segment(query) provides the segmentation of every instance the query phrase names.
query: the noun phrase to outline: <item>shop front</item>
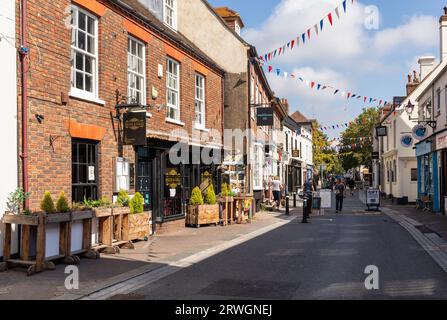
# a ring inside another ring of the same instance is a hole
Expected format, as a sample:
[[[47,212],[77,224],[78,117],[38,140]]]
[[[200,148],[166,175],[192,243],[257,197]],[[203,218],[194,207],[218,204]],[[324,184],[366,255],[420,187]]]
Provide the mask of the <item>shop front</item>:
[[[200,186],[202,189],[206,188],[206,184],[212,183],[216,192],[220,192],[221,173],[218,164],[213,164],[209,165],[199,164],[193,157],[194,152],[197,152],[196,147],[187,147],[183,150],[189,150],[189,159],[179,162],[177,158],[173,160],[170,152],[175,143],[153,139],[149,139],[146,146],[137,147],[136,156],[137,165],[136,180],[137,182],[136,191],[141,193],[145,200],[145,210],[152,212],[152,218],[155,222],[154,227],[154,231],[166,223],[184,220],[187,212],[187,208],[193,187]],[[210,152],[221,152],[218,148]],[[198,154],[204,149],[200,148]]]
[[[440,196],[441,204],[441,211],[445,216],[447,213],[447,132],[443,132],[438,134],[436,140],[437,148],[439,153],[440,165],[440,188],[441,198]]]
[[[298,192],[298,190],[302,187],[303,183],[302,178],[302,164],[299,160],[291,159],[289,166],[287,166],[287,174],[288,178],[287,181],[288,191],[289,193],[293,193]]]
[[[421,199],[428,196],[431,204],[432,211],[436,213],[440,212],[440,195],[439,197],[438,155],[436,149],[432,140],[426,140],[428,141],[423,141],[416,145],[416,153],[418,164],[418,198]]]

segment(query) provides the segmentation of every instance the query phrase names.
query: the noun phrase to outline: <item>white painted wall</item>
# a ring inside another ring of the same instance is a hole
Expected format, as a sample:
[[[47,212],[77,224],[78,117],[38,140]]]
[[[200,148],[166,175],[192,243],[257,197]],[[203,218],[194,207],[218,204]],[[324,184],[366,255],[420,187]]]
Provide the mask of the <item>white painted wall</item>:
[[[2,0],[0,3],[0,34],[1,38],[0,45],[0,69],[2,74],[0,78],[0,95],[2,98],[2,115],[0,118],[0,144],[2,148],[2,155],[0,159],[0,167],[7,170],[2,170],[0,189],[0,218],[5,213],[8,195],[17,188],[17,170],[17,140],[17,83],[16,76],[15,21],[15,0]],[[4,226],[0,224],[0,256],[3,256],[3,248]],[[12,246],[12,253],[17,253],[17,233],[14,231]]]
[[[232,73],[240,73],[247,72],[247,46],[244,44],[231,32],[217,18],[201,0],[190,0],[188,1],[178,1],[178,31],[184,35],[227,72]]]

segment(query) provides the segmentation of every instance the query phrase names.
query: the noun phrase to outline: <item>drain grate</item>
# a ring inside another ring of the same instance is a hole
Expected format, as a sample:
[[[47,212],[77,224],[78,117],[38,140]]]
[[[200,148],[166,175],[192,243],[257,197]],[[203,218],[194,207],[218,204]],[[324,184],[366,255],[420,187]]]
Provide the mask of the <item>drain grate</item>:
[[[199,293],[206,295],[219,296],[260,299],[285,300],[291,300],[300,286],[300,284],[296,283],[269,281],[253,281],[229,279],[223,279],[213,283]]]

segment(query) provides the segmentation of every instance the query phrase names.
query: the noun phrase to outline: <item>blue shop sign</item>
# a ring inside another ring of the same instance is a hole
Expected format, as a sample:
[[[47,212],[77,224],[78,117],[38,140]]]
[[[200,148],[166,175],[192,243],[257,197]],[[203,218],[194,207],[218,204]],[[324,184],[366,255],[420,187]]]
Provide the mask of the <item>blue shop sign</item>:
[[[418,144],[416,147],[416,156],[418,157],[423,156],[432,152],[432,142],[425,142]]]

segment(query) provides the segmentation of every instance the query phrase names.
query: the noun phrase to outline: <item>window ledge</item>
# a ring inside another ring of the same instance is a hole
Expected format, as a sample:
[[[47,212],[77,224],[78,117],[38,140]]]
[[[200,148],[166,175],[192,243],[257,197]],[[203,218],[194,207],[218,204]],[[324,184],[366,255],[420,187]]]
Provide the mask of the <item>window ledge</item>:
[[[209,133],[210,131],[210,130],[204,127],[200,126],[195,126],[194,129],[199,131]]]
[[[174,124],[179,126],[183,126],[184,128],[185,124],[186,123],[181,122],[181,121],[168,118],[166,118],[166,122],[169,123]]]
[[[107,103],[105,101],[100,99],[84,93],[81,91],[79,91],[71,90],[69,94],[70,97],[88,102],[92,102],[96,104],[98,104],[103,106]]]

